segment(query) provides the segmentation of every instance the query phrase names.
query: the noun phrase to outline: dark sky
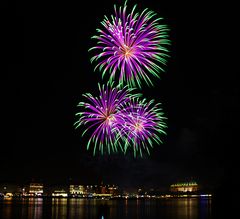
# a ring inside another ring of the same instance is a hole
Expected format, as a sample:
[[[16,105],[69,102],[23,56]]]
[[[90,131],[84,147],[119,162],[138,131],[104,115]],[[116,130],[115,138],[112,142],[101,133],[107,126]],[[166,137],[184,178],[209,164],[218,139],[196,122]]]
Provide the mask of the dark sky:
[[[151,156],[135,159],[130,155],[92,156],[92,151],[86,151],[85,147],[86,139],[80,138],[80,133],[73,128],[78,102],[82,100],[82,94],[86,92],[97,94],[97,84],[101,79],[101,75],[93,71],[88,50],[95,42],[89,38],[96,33],[95,29],[99,27],[104,15],[112,15],[114,3],[124,2],[119,0],[106,0],[102,1],[77,1],[73,4],[69,1],[39,1],[19,2],[12,5],[5,3],[1,12],[3,24],[1,28],[4,38],[3,63],[4,69],[1,73],[0,90],[1,100],[0,181],[27,182],[32,179],[50,183],[67,183],[69,179],[82,183],[96,183],[103,179],[107,183],[116,183],[121,185],[138,186],[144,185],[159,187],[168,185],[177,181],[192,178],[207,186],[220,186],[236,173],[230,171],[235,163],[236,145],[235,141],[237,132],[236,123],[239,111],[239,85],[233,65],[234,55],[226,50],[234,47],[233,34],[235,14],[230,11],[231,6],[224,3],[209,3],[209,1],[182,1],[178,4],[174,1],[140,0],[129,0],[129,8],[138,3],[138,12],[148,7],[158,13],[170,27],[171,51],[166,72],[162,74],[161,80],[154,79],[155,88],[144,87],[142,91],[146,98],[153,98],[161,102],[168,119],[167,135],[164,139],[164,144],[155,147],[151,152]]]

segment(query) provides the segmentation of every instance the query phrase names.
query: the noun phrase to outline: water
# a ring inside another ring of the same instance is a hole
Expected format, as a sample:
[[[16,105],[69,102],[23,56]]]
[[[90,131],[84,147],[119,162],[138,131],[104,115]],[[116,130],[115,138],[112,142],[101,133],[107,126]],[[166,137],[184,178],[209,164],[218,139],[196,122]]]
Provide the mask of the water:
[[[34,198],[26,198],[24,199],[0,199],[0,218],[3,219],[74,219],[147,219],[212,219],[211,204],[211,198],[189,198],[145,200],[98,200],[54,198],[50,199]]]

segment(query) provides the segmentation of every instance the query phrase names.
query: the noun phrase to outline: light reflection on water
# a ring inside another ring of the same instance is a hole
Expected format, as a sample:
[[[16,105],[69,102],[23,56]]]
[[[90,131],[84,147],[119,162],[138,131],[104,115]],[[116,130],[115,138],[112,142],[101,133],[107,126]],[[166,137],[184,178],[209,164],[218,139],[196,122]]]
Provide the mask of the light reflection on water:
[[[35,198],[25,198],[23,199],[0,199],[0,218],[9,219],[15,218],[22,219],[101,219],[108,219],[112,218],[117,219],[136,219],[146,219],[144,218],[155,219],[212,219],[211,210],[211,198],[186,198],[172,199],[150,200],[114,200],[78,199],[56,198],[49,199]]]

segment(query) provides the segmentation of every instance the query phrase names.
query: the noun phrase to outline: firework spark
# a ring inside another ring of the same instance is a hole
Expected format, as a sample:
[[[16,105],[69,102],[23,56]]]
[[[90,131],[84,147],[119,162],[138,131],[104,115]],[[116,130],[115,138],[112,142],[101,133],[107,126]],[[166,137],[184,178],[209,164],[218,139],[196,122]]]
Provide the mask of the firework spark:
[[[113,83],[108,83],[107,86],[98,84],[100,94],[99,97],[93,97],[91,93],[82,94],[87,100],[87,102],[81,102],[77,105],[81,107],[81,111],[75,114],[78,118],[74,125],[77,128],[81,126],[88,126],[82,134],[82,136],[89,130],[93,131],[87,145],[88,150],[92,142],[94,149],[93,153],[95,156],[97,146],[103,155],[106,151],[110,154],[110,152],[116,152],[119,148],[122,149],[120,145],[117,144],[116,139],[116,132],[118,124],[119,112],[121,112],[121,106],[125,104],[131,98],[139,96],[141,94],[131,94],[133,89],[126,86],[122,88],[118,86],[114,87]]]
[[[127,0],[123,6],[118,9],[115,4],[114,7],[115,15],[112,15],[110,20],[106,15],[101,24],[103,25],[103,29],[97,29],[98,35],[91,38],[98,40],[97,46],[93,47],[88,51],[93,50],[98,53],[91,58],[91,62],[97,61],[95,69],[99,69],[102,73],[103,78],[108,71],[110,81],[114,81],[118,77],[120,84],[128,84],[129,87],[135,87],[137,86],[141,88],[141,80],[145,81],[149,85],[153,85],[149,75],[152,75],[159,78],[160,72],[164,71],[163,66],[166,65],[166,58],[169,56],[167,46],[171,42],[168,38],[168,29],[167,25],[159,24],[162,18],[156,18],[156,13],[147,9],[144,10],[140,13],[135,12],[136,4],[132,9],[131,13],[127,14]]]
[[[139,98],[135,98],[128,101],[121,112],[121,116],[119,116],[118,137],[118,141],[120,140],[124,145],[124,149],[125,153],[131,147],[133,150],[135,158],[138,154],[143,155],[143,151],[147,151],[148,154],[150,154],[149,147],[153,147],[154,143],[158,144],[162,143],[160,136],[166,134],[165,130],[167,126],[165,122],[166,118],[163,113],[162,108],[160,108],[161,103],[154,103],[154,99],[148,102],[147,99],[139,100]]]

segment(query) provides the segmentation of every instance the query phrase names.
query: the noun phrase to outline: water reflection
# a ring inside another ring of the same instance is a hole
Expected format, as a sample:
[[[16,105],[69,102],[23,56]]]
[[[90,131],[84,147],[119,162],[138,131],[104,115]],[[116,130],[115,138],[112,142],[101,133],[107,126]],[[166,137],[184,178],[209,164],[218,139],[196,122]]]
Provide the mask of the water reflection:
[[[97,210],[98,210],[97,218],[101,219],[103,218],[107,219],[109,218],[110,208],[107,203],[103,203],[105,204],[100,204],[100,207],[99,205]]]
[[[28,209],[29,218],[37,219],[41,219],[42,218],[42,214],[43,200],[40,198],[31,198],[27,201],[29,201],[28,206],[29,206]]]
[[[53,198],[52,201],[52,218],[56,218],[67,219],[67,211],[68,199],[66,198]]]
[[[146,219],[144,218],[153,219],[212,219],[211,212],[211,198],[206,198],[202,199],[194,198],[167,199],[155,200],[98,200],[94,199],[90,200],[86,199],[78,199],[56,198],[51,199],[33,198],[26,198],[22,199],[0,199],[0,218],[9,219],[15,218],[22,219],[101,219],[108,219],[112,218],[117,219],[133,219]]]
[[[5,214],[6,218],[11,218],[12,208],[11,201],[13,200],[11,198],[7,198],[5,199],[7,206],[7,208],[5,208]]]
[[[177,209],[176,213],[178,218],[185,217],[183,218],[189,219],[193,218],[197,218],[197,212],[198,214],[197,207],[197,203],[196,199],[183,198],[182,200],[178,200],[177,198],[176,203],[177,207],[175,208]]]

